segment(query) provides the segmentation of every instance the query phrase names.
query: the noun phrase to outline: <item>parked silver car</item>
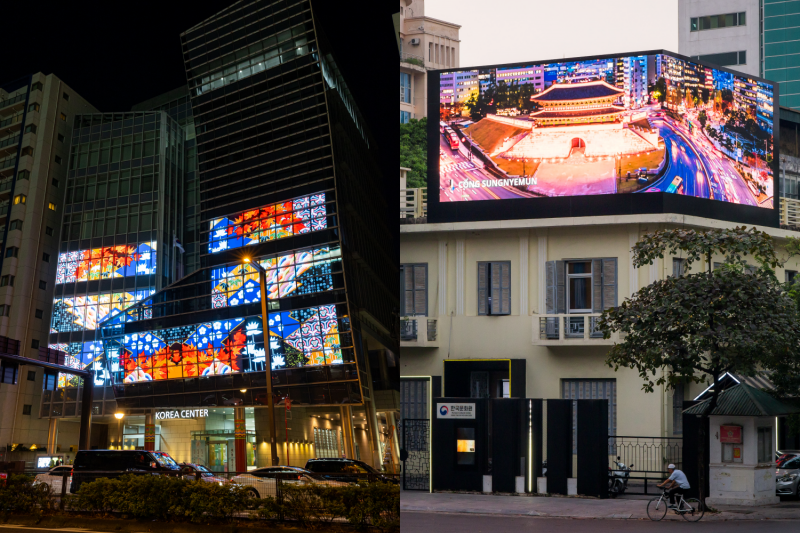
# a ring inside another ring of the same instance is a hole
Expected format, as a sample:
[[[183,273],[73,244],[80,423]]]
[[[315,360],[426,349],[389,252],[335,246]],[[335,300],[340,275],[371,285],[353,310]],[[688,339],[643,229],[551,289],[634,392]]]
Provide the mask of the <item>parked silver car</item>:
[[[776,471],[777,476],[776,485],[776,494],[779,496],[798,496],[798,485],[800,482],[800,455],[783,462]]]

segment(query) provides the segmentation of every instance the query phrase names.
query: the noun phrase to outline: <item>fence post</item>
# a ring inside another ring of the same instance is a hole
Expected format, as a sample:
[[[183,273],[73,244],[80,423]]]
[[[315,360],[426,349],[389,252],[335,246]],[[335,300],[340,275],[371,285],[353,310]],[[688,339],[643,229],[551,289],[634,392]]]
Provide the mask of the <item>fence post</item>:
[[[60,506],[60,510],[64,511],[67,484],[69,476],[63,473],[62,478],[62,483],[60,499],[59,506]]]
[[[282,522],[285,518],[284,513],[283,499],[282,486],[282,480],[276,477],[276,484],[277,498],[279,505],[279,518]]]

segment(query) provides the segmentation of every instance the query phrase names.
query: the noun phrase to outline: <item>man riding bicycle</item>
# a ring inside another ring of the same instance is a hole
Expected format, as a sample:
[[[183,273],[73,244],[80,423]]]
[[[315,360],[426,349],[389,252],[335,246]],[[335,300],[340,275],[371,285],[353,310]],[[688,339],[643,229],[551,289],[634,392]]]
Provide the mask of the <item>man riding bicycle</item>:
[[[675,502],[675,495],[678,494],[682,496],[684,495],[684,491],[690,488],[688,480],[682,471],[676,469],[674,464],[669,464],[668,466],[669,478],[662,483],[656,486],[660,488],[663,487],[667,489],[667,493],[669,497],[670,502],[669,509],[677,509]]]

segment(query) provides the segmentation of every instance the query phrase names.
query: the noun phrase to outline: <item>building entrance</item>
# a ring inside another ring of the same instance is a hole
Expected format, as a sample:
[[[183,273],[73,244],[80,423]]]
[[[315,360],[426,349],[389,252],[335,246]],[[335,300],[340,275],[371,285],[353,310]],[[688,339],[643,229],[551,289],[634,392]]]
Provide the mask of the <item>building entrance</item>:
[[[236,472],[236,451],[234,430],[202,430],[191,432],[192,441],[191,452],[193,463],[206,465],[208,469],[214,472]],[[246,434],[246,465],[248,470],[256,467],[255,440],[255,431],[249,429]]]

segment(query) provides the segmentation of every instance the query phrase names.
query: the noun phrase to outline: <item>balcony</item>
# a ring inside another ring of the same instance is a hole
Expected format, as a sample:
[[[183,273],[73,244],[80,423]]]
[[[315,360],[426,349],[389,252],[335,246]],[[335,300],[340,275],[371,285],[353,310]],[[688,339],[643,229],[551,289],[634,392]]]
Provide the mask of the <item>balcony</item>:
[[[17,131],[21,130],[22,123],[23,113],[17,113],[9,118],[0,120],[0,136],[4,136]]]
[[[400,219],[407,219],[422,218],[427,216],[427,188],[412,188],[410,189],[400,189]]]
[[[604,339],[601,332],[597,328],[597,324],[601,315],[597,314],[550,314],[533,316],[533,327],[532,344],[546,346],[591,346],[612,345],[621,340],[616,332],[608,339]]]
[[[422,316],[400,318],[400,347],[439,347],[437,335],[437,320]]]
[[[406,66],[416,67],[420,69],[425,69],[424,57],[406,53],[405,51],[400,54],[400,63]]]
[[[0,140],[0,157],[9,156],[16,153],[19,145],[20,134],[17,134],[4,139]]]
[[[0,100],[0,115],[7,115],[20,110],[24,107],[24,105],[26,98],[26,94],[21,94],[13,98],[2,100]]]

